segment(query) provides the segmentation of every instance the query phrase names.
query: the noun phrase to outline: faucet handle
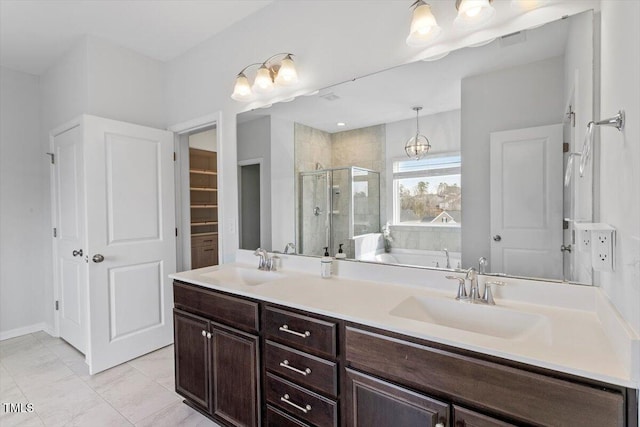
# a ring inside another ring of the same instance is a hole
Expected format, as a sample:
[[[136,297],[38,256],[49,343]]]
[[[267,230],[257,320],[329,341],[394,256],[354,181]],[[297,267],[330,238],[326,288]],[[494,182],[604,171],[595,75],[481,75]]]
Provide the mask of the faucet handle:
[[[491,287],[491,285],[504,286],[507,284],[501,281],[489,281],[485,283],[483,298],[482,298],[486,304],[491,305],[495,305],[495,303],[492,292]]]
[[[450,280],[458,280],[459,284],[456,300],[467,300],[468,298],[465,285],[466,280],[462,277],[448,275],[448,276],[445,277]]]

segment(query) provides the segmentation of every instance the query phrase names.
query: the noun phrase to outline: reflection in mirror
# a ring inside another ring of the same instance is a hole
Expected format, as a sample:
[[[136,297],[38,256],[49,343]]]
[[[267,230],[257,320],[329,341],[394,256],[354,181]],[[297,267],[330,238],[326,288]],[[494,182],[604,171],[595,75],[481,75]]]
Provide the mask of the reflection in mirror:
[[[585,12],[544,26],[500,37],[486,46],[458,50],[437,61],[412,63],[322,90],[317,94],[238,115],[238,164],[261,158],[260,245],[279,252],[293,242],[299,254],[319,256],[326,245],[335,256],[341,243],[348,259],[441,268],[478,268],[479,258],[487,258],[487,273],[592,283],[587,254],[569,249],[574,242],[574,221],[589,221],[592,216],[592,172],[579,177],[575,167],[564,187],[565,165],[584,137],[582,129],[573,125],[591,120],[593,109],[593,48],[592,44],[593,12]],[[420,106],[419,131],[429,139],[432,148],[422,160],[408,159],[404,144],[416,134],[416,106]]]

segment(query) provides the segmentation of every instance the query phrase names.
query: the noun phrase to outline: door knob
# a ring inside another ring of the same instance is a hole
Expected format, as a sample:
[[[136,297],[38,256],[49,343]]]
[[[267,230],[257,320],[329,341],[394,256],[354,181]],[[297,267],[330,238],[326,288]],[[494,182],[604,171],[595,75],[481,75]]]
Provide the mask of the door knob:
[[[100,263],[104,261],[104,256],[100,254],[97,254],[93,256],[92,259],[94,263]]]
[[[73,250],[72,254],[74,257],[78,256],[82,257],[83,255],[83,250],[81,249],[79,250]]]
[[[500,235],[495,235],[494,237],[493,235],[493,240],[497,242],[500,242],[502,238],[501,237]]]

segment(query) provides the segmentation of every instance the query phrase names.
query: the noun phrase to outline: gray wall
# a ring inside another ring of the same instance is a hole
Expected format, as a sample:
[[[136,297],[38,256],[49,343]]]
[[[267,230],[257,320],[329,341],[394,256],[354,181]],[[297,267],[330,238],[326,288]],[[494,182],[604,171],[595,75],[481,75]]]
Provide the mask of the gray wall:
[[[254,159],[262,159],[261,170],[262,195],[261,216],[261,231],[260,246],[264,248],[271,249],[272,244],[271,237],[271,118],[267,116],[243,123],[237,125],[237,158],[238,162]]]
[[[494,132],[561,123],[563,119],[564,101],[564,57],[558,57],[462,79],[461,119],[462,177],[462,221],[463,225],[462,244],[462,267],[476,266],[480,256],[490,257],[490,224],[489,133]]]

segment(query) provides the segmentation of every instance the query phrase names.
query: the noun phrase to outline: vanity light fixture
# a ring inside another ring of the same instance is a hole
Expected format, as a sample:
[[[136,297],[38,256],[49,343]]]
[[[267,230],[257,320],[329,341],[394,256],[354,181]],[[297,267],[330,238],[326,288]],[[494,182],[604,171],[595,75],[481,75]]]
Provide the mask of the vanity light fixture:
[[[511,8],[518,9],[524,11],[529,11],[545,5],[550,1],[546,0],[511,0]]]
[[[431,10],[431,6],[423,0],[417,0],[410,6],[414,8],[410,29],[410,32],[406,40],[407,45],[412,46],[423,46],[435,40],[440,35],[441,31]]]
[[[485,24],[493,18],[495,14],[495,10],[491,4],[494,0],[456,0],[456,9],[458,10],[458,14],[454,22],[455,26],[466,29],[476,28]]]
[[[293,54],[289,53],[280,53],[272,56],[262,63],[254,63],[246,66],[237,75],[232,95],[232,99],[239,101],[248,101],[252,99],[254,92],[259,93],[266,93],[270,92],[277,86],[289,86],[298,83],[298,77],[296,68],[292,58]],[[244,72],[252,66],[259,66],[252,86]],[[281,56],[284,56],[278,61],[275,59]]]
[[[339,122],[336,124],[338,127],[342,127],[346,126],[346,123],[345,122]]]
[[[412,137],[406,142],[405,147],[405,151],[408,157],[415,160],[419,160],[425,157],[431,147],[429,141],[425,136],[420,134],[419,125],[419,112],[423,107],[413,107],[412,110],[416,111],[416,135]]]

